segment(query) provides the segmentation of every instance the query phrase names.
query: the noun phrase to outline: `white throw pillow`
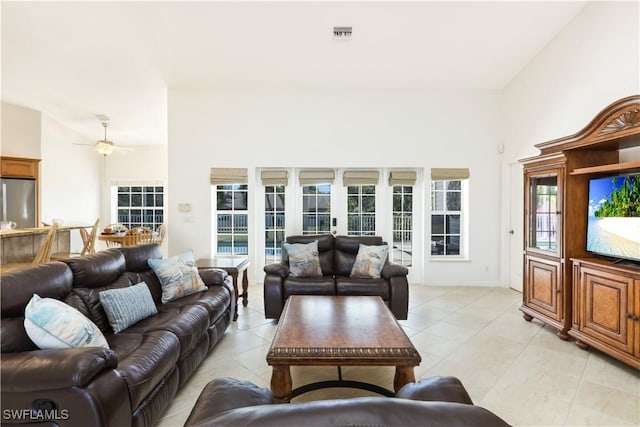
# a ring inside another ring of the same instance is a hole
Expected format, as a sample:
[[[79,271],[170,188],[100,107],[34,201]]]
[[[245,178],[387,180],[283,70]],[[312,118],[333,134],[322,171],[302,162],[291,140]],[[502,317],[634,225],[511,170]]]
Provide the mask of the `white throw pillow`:
[[[108,344],[101,331],[95,324],[76,309],[58,300],[51,298],[42,298],[35,293],[25,308],[25,315],[24,326],[28,336],[40,349],[84,347],[98,347],[109,348]]]

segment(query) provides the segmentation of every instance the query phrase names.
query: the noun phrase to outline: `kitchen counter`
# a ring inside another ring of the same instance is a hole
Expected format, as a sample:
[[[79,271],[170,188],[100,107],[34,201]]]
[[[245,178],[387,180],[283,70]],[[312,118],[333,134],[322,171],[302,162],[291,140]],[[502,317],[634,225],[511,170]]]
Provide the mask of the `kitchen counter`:
[[[30,262],[33,260],[51,227],[35,227],[33,228],[7,230],[0,230],[0,264],[8,264]],[[59,254],[68,254],[70,251],[70,234],[71,230],[83,228],[90,228],[93,226],[71,225],[63,225],[58,228],[53,245],[52,253]]]

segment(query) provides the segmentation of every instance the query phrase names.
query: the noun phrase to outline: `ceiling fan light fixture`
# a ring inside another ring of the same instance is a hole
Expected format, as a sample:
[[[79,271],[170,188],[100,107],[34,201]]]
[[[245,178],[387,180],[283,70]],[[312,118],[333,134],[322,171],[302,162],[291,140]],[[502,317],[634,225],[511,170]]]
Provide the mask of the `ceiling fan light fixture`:
[[[113,151],[113,142],[106,140],[99,140],[96,145],[96,150],[97,148],[98,153],[104,156],[110,155]]]

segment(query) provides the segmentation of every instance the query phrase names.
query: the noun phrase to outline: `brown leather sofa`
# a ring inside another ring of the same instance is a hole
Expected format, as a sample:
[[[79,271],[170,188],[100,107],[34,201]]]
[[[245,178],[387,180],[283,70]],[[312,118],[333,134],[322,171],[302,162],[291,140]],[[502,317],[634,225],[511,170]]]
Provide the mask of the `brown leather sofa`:
[[[232,288],[225,271],[217,270],[201,270],[200,274],[208,289],[167,303],[161,304],[162,289],[156,275],[148,266],[147,260],[162,257],[159,246],[153,245],[111,249],[94,254],[40,265],[2,275],[0,300],[2,312],[0,331],[2,357],[0,365],[2,388],[1,392],[2,424],[48,421],[41,417],[57,419],[40,425],[81,426],[151,426],[156,423],[177,392],[222,337],[232,318],[234,305]],[[24,327],[24,308],[34,294],[57,299],[77,309],[95,323],[103,333],[111,349],[97,348],[38,349],[26,334]],[[97,294],[104,290],[130,286],[143,281],[147,284],[158,310],[157,314],[142,320],[117,334],[113,333]]]
[[[312,427],[319,426],[419,426],[446,427],[504,427],[509,425],[496,415],[485,409],[474,405],[460,381],[454,377],[433,377],[403,386],[394,398],[376,397],[348,398],[285,404],[273,404],[273,397],[268,389],[257,387],[254,383],[228,378],[222,378],[211,381],[201,393],[186,422],[184,427],[243,426],[280,427],[284,425]]]
[[[320,262],[323,277],[295,277],[290,275],[287,251],[282,247],[282,262],[265,265],[264,294],[265,317],[278,319],[283,309],[286,299],[291,295],[366,295],[381,296],[398,321],[407,319],[408,307],[408,293],[407,268],[387,261],[378,279],[370,278],[352,278],[350,275],[357,256],[360,243],[367,245],[380,245],[384,243],[380,236],[336,236],[326,234],[318,235],[290,236],[286,238],[286,243],[310,243],[317,239]]]

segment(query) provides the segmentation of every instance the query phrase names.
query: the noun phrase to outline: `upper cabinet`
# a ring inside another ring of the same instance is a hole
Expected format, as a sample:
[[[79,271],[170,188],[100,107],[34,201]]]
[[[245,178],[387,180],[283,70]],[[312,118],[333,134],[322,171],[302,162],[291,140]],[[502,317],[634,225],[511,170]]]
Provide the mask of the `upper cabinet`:
[[[40,160],[36,159],[32,159],[8,157],[2,157],[0,160],[1,176],[6,177],[38,179],[39,171],[39,164]]]

